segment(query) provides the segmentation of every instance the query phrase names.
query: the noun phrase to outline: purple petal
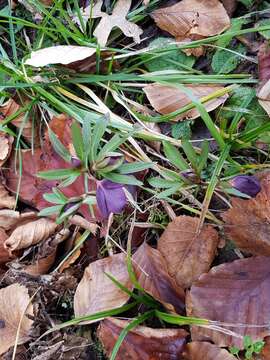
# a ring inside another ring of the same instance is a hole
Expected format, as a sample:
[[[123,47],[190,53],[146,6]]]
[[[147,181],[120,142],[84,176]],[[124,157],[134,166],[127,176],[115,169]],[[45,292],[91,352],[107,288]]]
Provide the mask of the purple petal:
[[[236,189],[243,193],[248,195],[252,197],[254,197],[260,192],[261,188],[259,180],[254,176],[244,175],[239,175],[230,180],[230,184]]]

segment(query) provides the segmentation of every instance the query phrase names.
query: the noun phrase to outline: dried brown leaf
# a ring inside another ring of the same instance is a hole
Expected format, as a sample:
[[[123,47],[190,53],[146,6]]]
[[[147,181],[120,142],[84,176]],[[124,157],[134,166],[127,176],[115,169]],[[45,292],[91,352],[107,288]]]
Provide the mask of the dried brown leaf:
[[[42,218],[19,226],[14,230],[10,236],[5,242],[5,246],[12,254],[12,251],[26,248],[36,244],[44,240],[45,240],[55,232],[58,225],[55,222],[48,218]]]
[[[202,275],[192,286],[187,301],[187,315],[201,318],[233,324],[236,326],[225,328],[239,335],[238,337],[229,335],[205,328],[193,326],[192,331],[192,339],[196,341],[199,340],[210,340],[219,346],[236,346],[243,349],[243,340],[241,336],[247,335],[251,337],[253,341],[262,339],[266,336],[270,335],[270,330],[268,325],[270,321],[270,257],[251,257],[246,259],[237,260],[233,262],[223,264],[212,268],[209,273]],[[247,325],[261,325],[257,327],[251,327]]]
[[[30,301],[27,288],[24,286],[16,283],[0,290],[0,319],[1,323],[0,330],[0,355],[6,352],[10,347],[15,345],[16,336],[19,325],[20,325],[20,329],[18,341],[18,344],[22,344],[28,340],[29,340],[29,334],[33,321],[29,319],[26,315],[34,316],[33,310],[33,306]]]
[[[127,20],[126,17],[128,13],[131,6],[131,0],[118,0],[115,6],[114,5],[113,13],[110,15],[100,10],[103,4],[103,0],[98,0],[94,7],[90,6],[86,7],[82,15],[86,22],[90,17],[90,12],[92,18],[97,18],[101,17],[101,19],[93,34],[97,38],[98,42],[101,46],[105,46],[107,44],[108,38],[113,28],[117,27],[123,32],[126,37],[132,37],[136,43],[140,43],[140,36],[143,32],[141,28],[137,25]],[[78,24],[78,19],[74,19]]]
[[[207,342],[192,342],[188,344],[187,344],[184,351],[183,355],[183,359],[188,360],[202,360],[200,359],[209,360],[236,360],[236,358],[226,350],[222,349],[215,345]]]
[[[10,254],[9,253],[4,246],[4,244],[8,236],[5,231],[1,228],[0,229],[0,265],[3,264],[4,264],[8,261],[11,260]]]
[[[232,208],[222,214],[222,217],[225,222],[224,230],[226,235],[233,240],[236,245],[242,250],[257,255],[263,255],[270,256],[270,178],[270,172],[265,172],[260,179],[261,190],[255,198],[245,200],[238,198],[234,198],[231,200]]]
[[[24,63],[36,67],[41,67],[52,64],[62,64],[66,65],[81,60],[85,59],[92,56],[96,51],[97,49],[83,46],[61,45],[57,45],[59,46],[54,46],[34,51],[30,54],[30,58]]]
[[[116,360],[148,360],[153,359],[171,360],[180,359],[187,334],[186,330],[178,329],[154,329],[143,326],[137,326],[134,330],[129,331],[119,349]],[[98,336],[104,347],[108,358],[111,354],[114,346],[121,332],[129,323],[128,321],[111,318],[107,318],[101,322],[98,332]]]
[[[133,264],[137,280],[146,292],[165,305],[169,310],[178,312],[182,314],[185,307],[185,293],[176,283],[174,279],[169,275],[165,260],[159,251],[149,246],[148,244],[144,243],[139,248],[133,256]]]
[[[199,223],[199,219],[194,217],[184,216],[179,216],[174,219],[167,227],[161,236],[158,242],[158,249],[164,257],[166,261],[170,275],[175,279],[179,286],[186,288],[190,287],[193,281],[199,278],[201,274],[208,271],[214,258],[218,242],[218,233],[211,225],[204,225],[200,234],[196,236],[196,230]]]
[[[8,158],[10,154],[12,149],[13,137],[3,132],[0,132],[0,168],[5,163]]]
[[[183,40],[189,38],[193,40],[219,34],[230,27],[230,19],[220,1],[216,0],[183,0],[173,5],[168,7],[156,9],[152,14],[152,15],[156,23],[161,29],[166,31],[173,35],[178,40]]]
[[[180,109],[185,106],[192,103],[188,96],[180,89],[172,86],[166,86],[155,83],[145,86],[143,89],[150,103],[156,111],[164,115],[165,115]],[[191,85],[186,85],[185,84],[186,88],[190,89],[195,97],[201,99],[223,88],[222,86],[211,84],[212,85],[196,84]],[[225,95],[219,97],[208,101],[204,103],[205,107],[208,112],[213,110],[225,102],[229,95],[225,94]],[[194,119],[200,116],[198,110],[194,108],[179,115],[174,119],[175,121],[179,120],[188,119]]]
[[[265,344],[261,353],[261,355],[262,359],[260,360],[269,360],[270,358],[270,337],[266,337],[265,340],[264,338]]]
[[[121,253],[91,263],[85,270],[84,275],[77,288],[74,299],[74,311],[76,317],[93,314],[97,312],[113,309],[123,305],[129,300],[129,295],[123,291],[116,285],[113,282],[105,273],[109,273],[124,286],[131,291],[133,287],[128,275],[126,260],[125,262],[126,256]]]
[[[11,209],[15,207],[16,203],[15,197],[10,195],[9,194],[5,187],[0,182],[0,208],[7,208]]]
[[[10,230],[16,226],[21,225],[32,220],[36,219],[36,213],[34,212],[19,213],[19,212],[14,210],[10,210],[2,209],[4,210],[0,210],[0,227],[7,231]]]

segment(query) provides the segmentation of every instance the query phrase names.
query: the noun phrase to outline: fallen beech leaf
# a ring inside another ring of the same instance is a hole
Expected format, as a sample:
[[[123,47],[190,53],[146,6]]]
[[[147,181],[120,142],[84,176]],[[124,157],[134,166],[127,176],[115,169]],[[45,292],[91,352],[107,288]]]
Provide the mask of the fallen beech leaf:
[[[226,350],[222,349],[215,345],[207,342],[191,342],[186,345],[183,355],[183,359],[188,360],[202,360],[200,359],[209,360],[236,360],[236,358]]]
[[[70,64],[77,61],[85,59],[93,55],[97,49],[83,46],[59,45],[58,46],[54,46],[42,49],[32,52],[30,58],[25,61],[25,65],[30,65],[36,67],[42,67],[47,65],[56,64]]]
[[[2,209],[4,210],[0,210],[0,228],[2,228],[5,230],[10,230],[16,226],[21,225],[32,220],[36,219],[36,213],[34,212],[19,213],[18,211],[10,210]]]
[[[19,226],[14,230],[10,236],[5,242],[5,246],[12,254],[12,251],[26,248],[30,246],[38,243],[46,239],[54,233],[58,225],[55,222],[48,218],[40,218],[40,219],[33,221],[23,225]]]
[[[157,9],[151,14],[159,28],[170,33],[179,41],[190,38],[190,39],[194,40],[205,37],[216,35],[221,33],[225,30],[230,27],[230,20],[222,4],[217,0],[182,0],[174,5],[167,7]]]
[[[265,340],[264,338],[265,344],[260,355],[261,355],[262,359],[263,360],[269,360],[270,358],[270,337],[266,337]]]
[[[269,321],[270,323],[270,278],[269,257],[250,257],[250,258],[238,260],[220,265],[212,268],[207,274],[203,274],[192,286],[189,294],[187,298],[187,315],[201,318],[234,324],[243,324],[239,326],[227,327],[226,328],[242,336],[247,335],[251,337],[253,341],[261,339],[270,334]],[[226,335],[226,334],[205,328],[192,326],[192,340],[210,340],[219,346],[236,346],[243,350],[243,339],[235,336]],[[244,324],[261,325],[267,324],[261,327],[251,327]]]
[[[158,242],[158,249],[164,257],[166,261],[170,275],[174,277],[179,286],[186,288],[190,287],[194,280],[197,280],[201,274],[208,271],[214,258],[218,242],[218,233],[211,225],[204,225],[200,234],[196,236],[196,229],[199,223],[199,219],[194,217],[184,216],[179,216],[174,219],[167,227],[161,236]]]
[[[156,111],[164,115],[165,115],[180,109],[185,106],[192,103],[189,97],[181,90],[175,87],[171,86],[166,86],[155,83],[145,86],[143,89],[150,103]],[[223,88],[222,86],[214,85],[215,84],[208,85],[198,84],[200,85],[193,84],[184,86],[189,89],[193,92],[193,95],[200,99],[209,95]],[[225,102],[229,95],[225,94],[225,95],[219,97],[208,101],[203,104],[208,112],[213,110]],[[194,108],[174,118],[174,121],[186,119],[194,119],[200,117],[200,115],[197,109]]]
[[[9,194],[5,187],[0,182],[0,208],[7,208],[11,209],[15,207],[16,203],[16,201],[14,197],[10,195]]]
[[[22,112],[10,122],[20,130],[22,126],[23,127],[22,132],[22,134],[26,140],[30,143],[32,143],[33,133],[33,129],[35,128],[33,125],[33,121],[31,117],[32,116],[27,116],[27,119],[25,118],[26,114],[25,112]],[[22,106],[18,100],[17,99],[18,103],[13,99],[9,99],[8,101],[1,106],[0,107],[0,111],[3,117],[3,121],[6,117],[8,117],[16,113],[20,110]],[[25,99],[23,99],[24,103],[24,107],[28,102],[29,104],[29,100]],[[34,130],[34,139],[36,136],[36,130]]]
[[[137,280],[146,292],[165,305],[165,307],[172,311],[172,310],[182,314],[185,307],[185,293],[176,283],[174,279],[168,274],[167,266],[165,260],[159,251],[151,247],[147,244],[143,243],[136,252],[133,257],[133,264]]]
[[[107,42],[109,36],[111,32],[114,27],[118,27],[127,37],[132,37],[136,43],[140,43],[140,36],[143,32],[141,28],[137,25],[127,20],[126,17],[128,13],[131,6],[131,0],[118,0],[115,6],[111,15],[101,11],[101,8],[103,4],[103,0],[98,0],[94,7],[90,6],[86,7],[82,15],[86,22],[90,17],[91,12],[91,18],[97,18],[101,17],[101,19],[93,34],[97,38],[98,42],[101,46],[105,46]]]
[[[123,306],[129,300],[129,295],[120,289],[105,273],[109,273],[128,289],[132,290],[133,287],[128,275],[126,260],[126,254],[120,253],[91,263],[85,270],[84,275],[77,288],[74,299],[74,308],[75,316],[78,317],[116,308]]]
[[[147,360],[156,359],[171,360],[180,359],[184,344],[185,344],[185,338],[188,334],[185,330],[179,329],[154,329],[143,326],[138,326],[130,331],[129,331],[119,349],[116,360]],[[114,346],[121,332],[129,323],[129,321],[121,320],[114,318],[107,318],[101,322],[98,331],[98,336],[104,347],[108,357],[110,357]]]
[[[266,42],[260,46],[258,53],[258,67],[259,77],[260,83],[257,95],[259,103],[264,109],[267,113],[269,116],[270,114],[270,51],[269,44]]]
[[[261,190],[255,198],[245,200],[238,198],[234,198],[231,200],[232,208],[222,214],[222,217],[225,222],[224,230],[226,235],[233,240],[233,242],[242,250],[257,255],[263,255],[270,256],[270,227],[269,223],[270,217],[270,172],[268,172],[263,174],[260,182]]]
[[[4,246],[4,243],[8,237],[8,236],[5,231],[1,228],[0,229],[0,265],[3,264],[4,264],[8,261],[11,260],[10,254],[9,253]]]
[[[10,154],[12,149],[13,137],[5,133],[1,132],[0,135],[0,168],[5,163],[8,158]]]
[[[0,355],[6,352],[10,347],[15,345],[16,336],[19,325],[20,325],[20,330],[17,344],[22,344],[28,340],[29,340],[29,335],[33,321],[29,319],[26,315],[34,316],[33,310],[33,306],[30,301],[27,288],[24,286],[16,283],[0,290],[0,318],[1,322],[0,331]]]

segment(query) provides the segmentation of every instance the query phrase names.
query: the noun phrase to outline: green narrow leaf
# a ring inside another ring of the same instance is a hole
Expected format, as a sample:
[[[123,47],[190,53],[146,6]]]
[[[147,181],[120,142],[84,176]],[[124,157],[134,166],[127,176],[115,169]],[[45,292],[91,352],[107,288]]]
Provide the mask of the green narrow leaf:
[[[56,204],[62,205],[66,203],[67,202],[62,200],[64,199],[59,198],[59,196],[53,193],[45,193],[44,195],[43,193],[43,198],[48,202]]]
[[[91,148],[91,143],[92,129],[92,125],[88,115],[83,120],[82,131],[83,143],[85,155],[85,166],[87,166],[88,159]]]
[[[97,156],[97,151],[101,140],[106,130],[108,122],[106,117],[102,117],[97,120],[93,130],[91,141],[91,159],[92,161],[96,160]]]
[[[101,173],[103,176],[105,178],[117,183],[131,185],[137,185],[139,186],[144,184],[133,176],[131,175],[124,175],[116,173],[110,172],[112,173],[104,173],[104,175],[101,171]]]
[[[205,141],[207,140],[203,141],[201,152],[198,163],[197,168],[198,173],[199,175],[205,166],[207,162],[209,151],[209,145],[207,141]]]
[[[197,171],[197,156],[195,151],[190,141],[186,140],[182,140],[182,147],[186,155],[192,166],[195,171]]]
[[[112,152],[117,149],[125,142],[128,137],[128,135],[121,137],[117,134],[115,134],[102,148],[99,153],[97,157],[97,161],[101,161],[109,152]]]
[[[44,209],[41,210],[38,214],[38,216],[43,216],[43,217],[52,215],[53,214],[59,213],[61,210],[63,206],[61,205],[55,205],[57,206],[48,207]]]
[[[81,131],[81,127],[76,123],[74,122],[71,127],[72,135],[72,139],[75,151],[76,151],[76,154],[81,161],[84,161],[85,154],[84,153],[84,148],[83,139]]]
[[[70,162],[71,160],[71,156],[69,152],[61,142],[51,129],[50,128],[48,132],[49,134],[49,138],[54,149],[58,155],[62,157],[65,161]]]
[[[117,170],[120,174],[127,174],[139,172],[153,167],[154,164],[149,162],[148,163],[144,162],[134,162],[130,163],[126,163],[121,165]]]
[[[164,141],[163,144],[163,146],[164,152],[168,160],[175,166],[182,171],[188,169],[189,167],[187,163],[184,159],[180,152],[179,152],[177,148],[168,142]]]
[[[160,177],[153,177],[148,179],[148,183],[155,188],[170,188],[176,185],[176,182],[174,181],[164,179]],[[179,183],[179,187],[181,184],[182,183]]]
[[[67,169],[63,169],[51,170],[37,173],[37,177],[38,177],[49,180],[53,180],[64,179],[68,178],[73,175],[77,177],[78,176],[80,175],[80,170],[76,169],[69,168]]]

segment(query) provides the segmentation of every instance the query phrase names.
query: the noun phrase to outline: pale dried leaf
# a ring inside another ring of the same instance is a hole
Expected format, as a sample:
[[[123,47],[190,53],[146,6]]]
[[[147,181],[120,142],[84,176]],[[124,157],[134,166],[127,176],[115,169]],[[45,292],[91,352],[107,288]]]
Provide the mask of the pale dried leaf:
[[[257,95],[258,99],[258,100],[260,104],[269,116],[270,116],[270,80],[268,80],[260,89]]]
[[[0,264],[4,264],[11,259],[9,252],[5,249],[4,244],[4,243],[8,237],[8,236],[5,231],[1,228],[0,229]]]
[[[204,225],[200,234],[196,235],[196,230],[199,223],[199,218],[184,216],[179,216],[174,219],[167,227],[161,236],[158,242],[158,249],[164,257],[166,261],[170,275],[175,279],[179,286],[186,288],[190,287],[194,280],[198,279],[201,274],[208,271],[214,258],[218,243],[218,233],[211,225]]]
[[[123,291],[115,284],[112,281],[105,273],[109,273],[111,275],[119,282],[128,289],[132,290],[133,287],[127,270],[126,257],[123,253],[120,253],[91,263],[85,270],[84,275],[77,288],[74,299],[74,311],[76,317],[93,314],[98,312],[112,309],[120,307],[128,301],[129,295]]]
[[[91,10],[91,6],[88,6],[83,13],[83,19],[88,20],[90,16],[91,11],[91,18],[97,18],[101,17],[101,19],[93,34],[97,38],[98,42],[101,46],[105,46],[107,44],[108,38],[113,28],[117,27],[128,37],[132,37],[136,43],[140,43],[140,36],[143,32],[141,28],[137,25],[127,20],[126,17],[128,14],[131,4],[131,0],[118,0],[115,6],[111,15],[101,11],[103,0],[99,0]]]
[[[207,342],[191,342],[186,345],[185,350],[183,354],[183,359],[186,360],[202,360],[200,359],[209,360],[236,360],[236,358],[226,350],[222,349],[215,345]]]
[[[192,339],[196,341],[201,340],[213,341],[217,346],[236,346],[241,349],[243,348],[243,338],[240,337],[246,335],[251,337],[253,341],[261,339],[270,334],[269,324],[270,320],[270,276],[269,257],[252,257],[245,259],[237,260],[233,262],[223,264],[212,268],[209,273],[202,275],[192,286],[187,301],[187,315],[226,323],[235,324],[235,326],[225,328],[239,335],[238,337],[225,334],[221,332],[201,327],[192,326]],[[257,327],[248,326],[251,325],[261,325]]]
[[[270,256],[270,172],[262,173],[260,181],[261,190],[256,197],[246,200],[238,198],[234,198],[231,200],[232,208],[222,214],[222,217],[225,222],[224,230],[226,235],[242,250],[257,255],[263,255]]]
[[[10,195],[9,194],[5,187],[0,182],[0,208],[7,208],[11,209],[15,207],[16,202],[15,197],[14,197]]]
[[[155,83],[145,86],[143,89],[150,103],[156,111],[164,115],[165,115],[180,109],[185,106],[192,103],[190,99],[182,90],[172,86],[166,86]],[[190,85],[185,85],[186,88],[191,90],[193,94],[196,98],[201,99],[223,88],[222,86],[211,84],[212,85],[196,84]],[[214,99],[203,103],[205,107],[208,112],[213,110],[225,102],[229,95],[226,94]],[[200,116],[200,115],[196,107],[177,116],[174,120],[194,119]]]
[[[30,299],[27,288],[24,286],[16,283],[0,290],[0,318],[2,326],[0,326],[0,355],[6,352],[10,347],[15,345],[15,341],[18,328],[21,319],[20,331],[18,340],[18,344],[22,344],[28,340],[29,340],[29,334],[33,321],[29,319],[26,315],[34,316],[33,310],[33,306],[30,301]]]
[[[185,338],[188,334],[185,330],[179,329],[154,329],[143,326],[138,326],[130,331],[129,331],[119,349],[116,360],[145,360],[156,359],[171,360],[180,359],[184,344],[185,344]],[[121,332],[129,323],[128,321],[114,318],[107,318],[101,322],[98,332],[98,336],[104,347],[108,357],[110,357],[114,346]]]
[[[9,230],[17,226],[34,219],[37,217],[35,212],[32,212],[20,213],[17,211],[13,210],[9,210],[3,209],[4,210],[0,210],[0,227],[6,230]]]
[[[52,64],[62,64],[66,65],[81,60],[85,59],[93,55],[97,49],[83,46],[61,45],[57,45],[59,46],[54,46],[42,49],[32,52],[30,58],[25,61],[25,64],[30,65],[36,67],[41,67]]]
[[[152,14],[152,15],[156,23],[161,29],[166,31],[173,35],[177,40],[181,40],[189,38],[196,39],[216,35],[221,33],[225,30],[230,27],[230,19],[220,1],[216,0],[183,0],[173,5],[168,7],[156,9]]]
[[[185,307],[185,293],[176,283],[174,279],[169,275],[165,260],[159,251],[149,246],[147,243],[143,243],[133,256],[133,264],[137,280],[146,292],[162,303],[171,311],[175,311],[182,314]]]
[[[12,149],[13,137],[3,132],[0,132],[0,167],[5,163],[8,158],[10,154]]]
[[[18,226],[12,233],[9,238],[5,241],[5,245],[7,249],[11,252],[15,250],[23,249],[36,244],[44,240],[45,240],[55,232],[58,225],[50,219],[46,218],[40,218],[40,219]]]

